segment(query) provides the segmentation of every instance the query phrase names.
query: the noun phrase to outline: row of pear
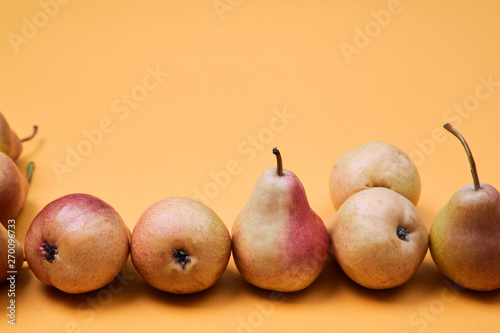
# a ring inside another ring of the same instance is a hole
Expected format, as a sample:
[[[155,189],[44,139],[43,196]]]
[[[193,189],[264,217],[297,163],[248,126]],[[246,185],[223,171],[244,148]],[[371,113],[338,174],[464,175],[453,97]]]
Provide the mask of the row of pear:
[[[257,181],[250,199],[235,221],[231,233],[213,210],[197,200],[180,197],[170,197],[153,204],[144,212],[131,233],[116,211],[104,201],[89,194],[70,194],[53,201],[43,208],[34,219],[26,235],[24,251],[14,236],[14,219],[24,202],[33,165],[29,168],[27,179],[22,176],[14,161],[21,152],[21,141],[0,114],[0,148],[0,167],[3,185],[0,189],[0,218],[5,227],[0,229],[0,279],[5,280],[9,272],[20,271],[25,253],[29,267],[40,281],[69,293],[83,293],[103,287],[121,271],[129,255],[139,274],[155,288],[174,293],[193,293],[207,289],[217,281],[226,269],[231,253],[238,270],[247,282],[264,289],[289,292],[305,289],[318,277],[331,255],[351,279],[365,287],[375,289],[394,288],[408,281],[417,271],[429,249],[438,269],[456,283],[470,289],[485,291],[500,288],[500,238],[494,236],[500,232],[500,194],[492,186],[479,183],[472,155],[465,139],[448,123],[444,127],[462,141],[470,162],[474,184],[459,189],[437,216],[429,233],[420,218],[415,207],[419,200],[421,186],[418,171],[414,163],[401,149],[384,142],[368,142],[345,153],[335,162],[330,175],[330,194],[336,212],[326,225],[309,205],[303,185],[295,174],[283,168],[280,152],[274,148],[278,165],[265,171]]]

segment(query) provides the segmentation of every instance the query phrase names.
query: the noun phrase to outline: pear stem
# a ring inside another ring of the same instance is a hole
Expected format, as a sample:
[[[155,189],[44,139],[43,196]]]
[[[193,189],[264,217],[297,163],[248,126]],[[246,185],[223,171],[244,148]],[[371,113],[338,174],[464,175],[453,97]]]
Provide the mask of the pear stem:
[[[34,167],[34,162],[30,162],[28,166],[28,169],[26,178],[28,183],[30,183],[32,178]]]
[[[277,172],[278,176],[284,176],[283,169],[283,167],[281,155],[278,149],[276,148],[277,147],[273,148],[273,154],[275,154],[277,159]]]
[[[446,123],[443,127],[448,131],[451,133],[460,140],[465,149],[469,162],[473,179],[474,187],[475,192],[481,188],[474,159],[467,143],[463,136],[450,124]]]
[[[38,128],[37,124],[36,126],[35,124],[33,127],[34,130],[33,133],[29,136],[20,140],[22,142],[23,142],[27,141],[31,139],[36,135]]]

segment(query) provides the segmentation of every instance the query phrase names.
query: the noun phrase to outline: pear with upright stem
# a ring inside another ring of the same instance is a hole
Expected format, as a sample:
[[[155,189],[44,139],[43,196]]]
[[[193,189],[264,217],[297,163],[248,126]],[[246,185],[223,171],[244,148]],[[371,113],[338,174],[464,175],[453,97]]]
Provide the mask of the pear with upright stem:
[[[329,240],[326,228],[322,220],[311,208],[308,202],[304,188],[300,180],[291,171],[284,169],[280,153],[276,148],[272,150],[277,159],[277,166],[267,170],[259,177],[248,202],[237,218],[233,225],[232,234],[232,242],[234,261],[240,273],[246,281],[260,288],[285,292],[297,291],[306,288],[318,277],[325,265],[329,251]]]
[[[460,286],[477,291],[488,291],[500,288],[500,193],[491,185],[479,182],[478,176],[474,159],[466,141],[460,133],[451,125],[447,123],[444,128],[458,138],[464,147],[469,160],[473,180],[473,184],[462,187],[453,194],[449,201],[436,216],[430,231],[430,253],[438,269],[448,278]]]

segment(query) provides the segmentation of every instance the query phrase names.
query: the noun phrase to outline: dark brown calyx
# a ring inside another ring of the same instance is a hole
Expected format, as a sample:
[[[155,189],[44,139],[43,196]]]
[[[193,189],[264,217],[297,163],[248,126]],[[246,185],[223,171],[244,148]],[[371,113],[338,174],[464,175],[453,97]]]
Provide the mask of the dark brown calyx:
[[[187,262],[191,261],[190,257],[188,252],[181,249],[172,249],[172,253],[173,252],[175,257],[174,260],[175,261],[179,263],[182,267],[184,269]]]
[[[45,259],[46,260],[52,263],[54,262],[58,253],[58,250],[56,246],[45,241],[45,242],[42,243],[41,250],[42,250],[41,253],[44,257]]]
[[[397,228],[397,234],[398,238],[404,241],[408,241],[410,240],[408,236],[408,229],[401,228],[399,225]]]

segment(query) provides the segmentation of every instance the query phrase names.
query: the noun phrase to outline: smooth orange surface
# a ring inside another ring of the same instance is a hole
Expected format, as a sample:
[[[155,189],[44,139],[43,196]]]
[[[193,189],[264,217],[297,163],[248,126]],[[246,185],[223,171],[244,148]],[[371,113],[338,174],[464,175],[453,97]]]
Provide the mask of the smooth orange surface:
[[[0,109],[21,138],[30,134],[34,123],[40,127],[37,137],[26,143],[17,164],[24,173],[29,161],[37,163],[27,202],[17,220],[17,236],[21,242],[34,216],[49,202],[67,193],[84,192],[96,195],[116,208],[131,230],[146,207],[167,196],[189,196],[205,201],[230,228],[248,199],[259,174],[276,163],[271,147],[279,147],[285,166],[302,180],[312,207],[326,222],[334,213],[328,191],[328,177],[333,163],[343,152],[370,140],[385,140],[405,150],[418,164],[423,189],[417,209],[429,229],[438,211],[458,188],[472,182],[465,153],[459,142],[441,127],[449,121],[466,137],[475,156],[481,181],[500,187],[499,160],[500,81],[499,2],[471,2],[406,0],[362,1],[266,1],[216,0],[192,2],[178,1],[7,1],[0,4]],[[372,291],[354,284],[332,261],[312,286],[298,293],[282,294],[256,289],[242,280],[232,260],[218,284],[199,294],[180,296],[157,291],[145,283],[129,262],[118,279],[106,288],[83,295],[68,295],[40,283],[25,264],[16,281],[16,327],[7,324],[8,283],[0,285],[0,332],[102,332],[106,331],[233,332],[497,332],[500,327],[500,292],[479,293],[452,288],[428,256],[412,280],[394,290]]]

